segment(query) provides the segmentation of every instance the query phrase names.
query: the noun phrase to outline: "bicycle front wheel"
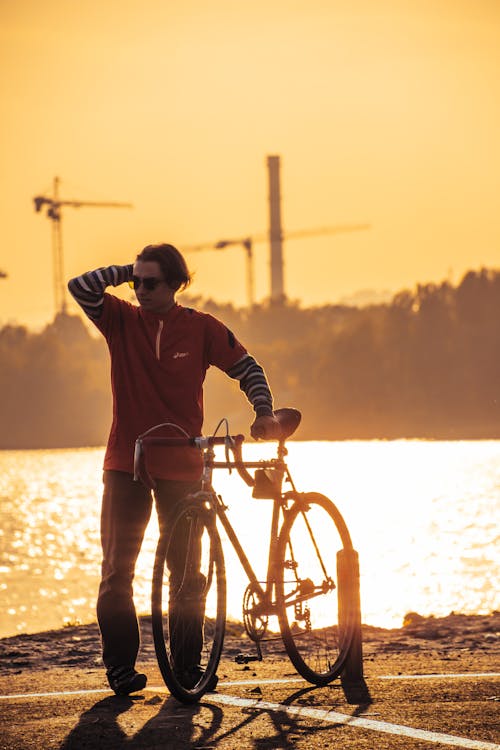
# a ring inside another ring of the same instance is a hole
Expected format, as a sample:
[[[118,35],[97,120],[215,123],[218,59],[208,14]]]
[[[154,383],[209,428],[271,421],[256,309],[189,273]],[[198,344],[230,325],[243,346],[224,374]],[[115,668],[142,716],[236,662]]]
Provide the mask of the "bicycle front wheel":
[[[348,655],[354,632],[354,612],[350,603],[349,592],[343,591],[342,555],[344,550],[352,550],[352,545],[346,525],[336,506],[326,497],[317,493],[304,493],[296,496],[294,503],[287,512],[278,542],[276,576],[275,580],[277,608],[282,638],[287,652],[297,671],[309,682],[319,685],[326,685],[340,674]]]
[[[195,703],[206,692],[213,689],[224,638],[226,607],[226,584],[223,554],[214,514],[200,503],[192,503],[180,508],[158,542],[155,559],[152,590],[152,624],[155,649],[159,666],[166,685],[177,699],[185,703]]]

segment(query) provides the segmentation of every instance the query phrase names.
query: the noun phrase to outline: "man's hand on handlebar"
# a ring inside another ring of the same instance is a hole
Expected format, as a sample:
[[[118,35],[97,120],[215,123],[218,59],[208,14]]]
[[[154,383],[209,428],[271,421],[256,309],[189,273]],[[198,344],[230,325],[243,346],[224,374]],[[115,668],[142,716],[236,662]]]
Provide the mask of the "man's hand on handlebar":
[[[257,417],[251,426],[250,432],[252,437],[256,440],[258,439],[271,440],[275,439],[280,440],[282,432],[280,424],[275,416],[266,415]]]

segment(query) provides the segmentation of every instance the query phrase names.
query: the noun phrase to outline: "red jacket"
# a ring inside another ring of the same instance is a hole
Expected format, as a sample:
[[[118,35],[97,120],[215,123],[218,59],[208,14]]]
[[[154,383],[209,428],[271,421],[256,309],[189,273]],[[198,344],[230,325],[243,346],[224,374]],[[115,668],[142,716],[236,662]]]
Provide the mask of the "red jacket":
[[[111,356],[111,376],[113,399],[113,419],[104,462],[104,468],[132,473],[135,439],[154,425],[165,422],[172,422],[180,426],[191,436],[200,435],[203,421],[203,384],[208,367],[213,364],[225,372],[246,355],[246,350],[234,337],[227,327],[211,315],[175,304],[165,316],[151,313],[109,294],[105,294],[102,316],[93,322],[106,338]],[[168,448],[148,447],[148,468],[154,478],[189,480],[200,478],[201,454],[194,448]],[[170,429],[162,434],[180,434]]]

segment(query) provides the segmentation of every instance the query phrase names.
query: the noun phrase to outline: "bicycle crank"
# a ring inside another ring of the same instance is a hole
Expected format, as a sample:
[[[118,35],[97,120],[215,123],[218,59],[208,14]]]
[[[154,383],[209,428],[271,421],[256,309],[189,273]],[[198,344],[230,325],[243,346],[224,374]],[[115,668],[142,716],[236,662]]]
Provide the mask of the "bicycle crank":
[[[257,643],[264,638],[268,625],[268,617],[263,611],[260,587],[251,582],[246,589],[243,598],[243,620],[246,632],[251,640]]]

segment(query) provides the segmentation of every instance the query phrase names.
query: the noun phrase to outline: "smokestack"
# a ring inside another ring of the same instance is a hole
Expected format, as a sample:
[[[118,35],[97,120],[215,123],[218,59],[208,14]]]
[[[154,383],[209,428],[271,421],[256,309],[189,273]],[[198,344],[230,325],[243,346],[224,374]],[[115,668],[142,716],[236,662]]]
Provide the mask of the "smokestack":
[[[270,254],[271,300],[274,302],[283,302],[285,298],[283,272],[283,259],[281,213],[280,170],[280,156],[275,155],[267,157],[267,161],[269,180],[269,230]]]

